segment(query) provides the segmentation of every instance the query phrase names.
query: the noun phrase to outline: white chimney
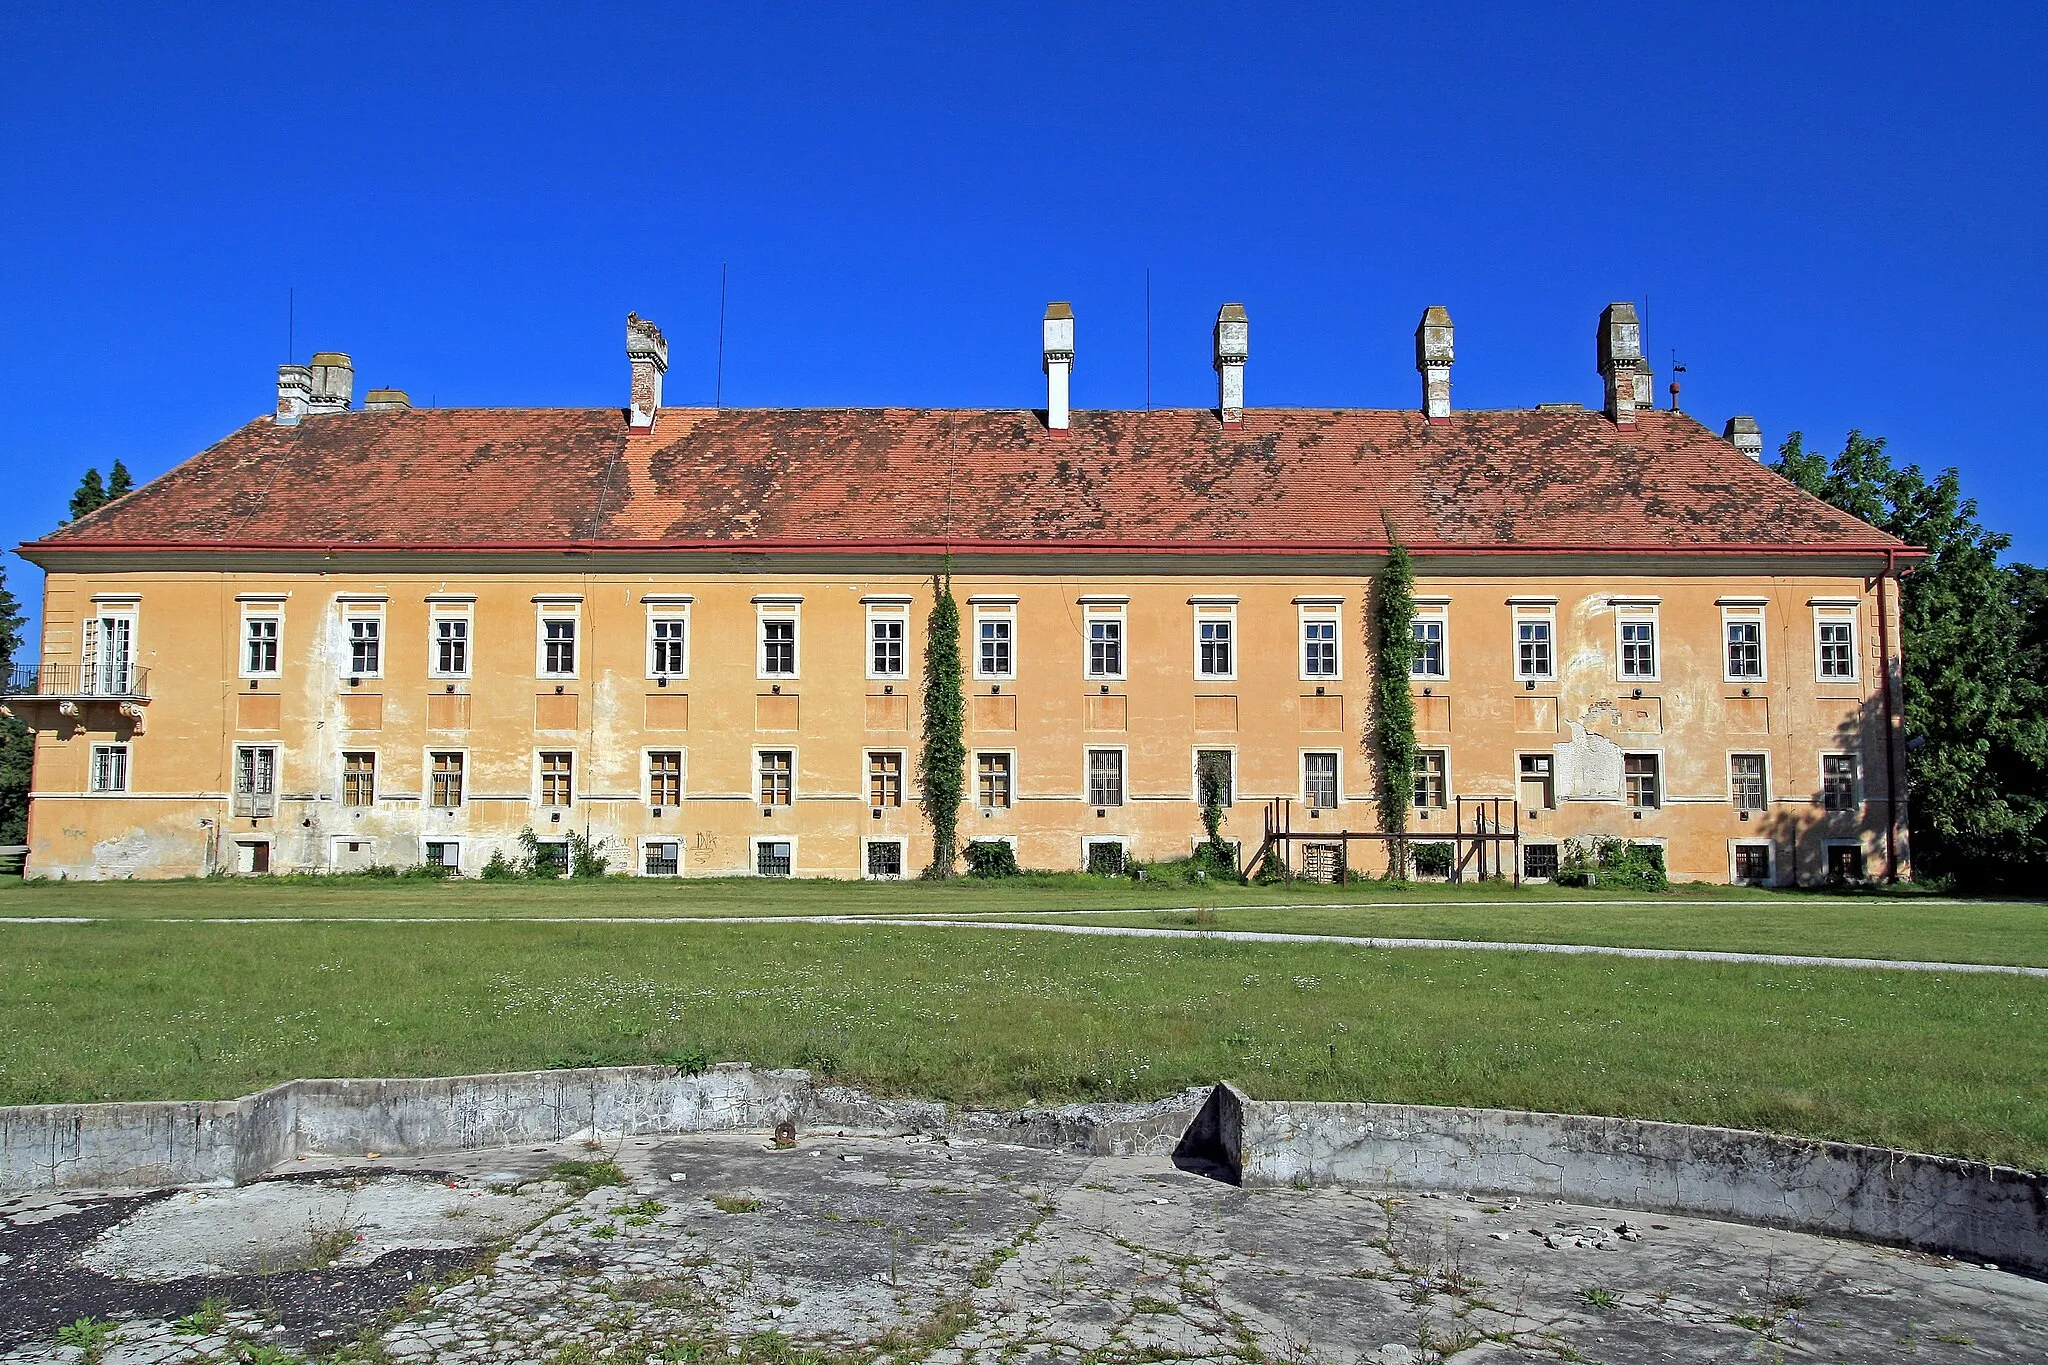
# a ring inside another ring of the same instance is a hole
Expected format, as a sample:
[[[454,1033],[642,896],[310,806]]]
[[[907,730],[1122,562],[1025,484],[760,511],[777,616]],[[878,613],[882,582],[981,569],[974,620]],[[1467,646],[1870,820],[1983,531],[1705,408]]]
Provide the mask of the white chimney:
[[[1749,415],[1737,415],[1729,419],[1724,428],[1724,438],[1740,452],[1759,462],[1763,460],[1763,442],[1760,426],[1755,418]]]
[[[1069,302],[1057,301],[1048,304],[1043,323],[1043,368],[1047,378],[1047,425],[1050,430],[1065,431],[1070,428],[1070,379],[1074,356],[1074,319]]]
[[[278,373],[275,424],[282,427],[297,427],[308,411],[312,393],[312,373],[309,367],[295,364],[279,365]]]
[[[1597,340],[1597,368],[1605,382],[1605,412],[1617,426],[1634,426],[1637,412],[1652,407],[1650,370],[1642,355],[1640,323],[1633,303],[1616,302],[1603,309]]]
[[[638,318],[636,314],[629,312],[626,325],[626,351],[631,370],[629,425],[636,429],[650,429],[662,404],[662,383],[668,361],[668,349],[662,333],[652,322]]]
[[[1430,306],[1425,310],[1416,332],[1416,366],[1423,378],[1424,410],[1428,423],[1448,421],[1450,414],[1450,371],[1454,360],[1453,325],[1447,310],[1441,306]]]
[[[1219,416],[1227,424],[1241,423],[1244,406],[1244,369],[1248,356],[1248,314],[1241,303],[1227,303],[1219,310],[1214,331],[1214,365],[1219,381]]]
[[[352,399],[353,370],[351,357],[342,353],[315,353],[310,364],[312,390],[307,410],[311,415],[349,411]]]

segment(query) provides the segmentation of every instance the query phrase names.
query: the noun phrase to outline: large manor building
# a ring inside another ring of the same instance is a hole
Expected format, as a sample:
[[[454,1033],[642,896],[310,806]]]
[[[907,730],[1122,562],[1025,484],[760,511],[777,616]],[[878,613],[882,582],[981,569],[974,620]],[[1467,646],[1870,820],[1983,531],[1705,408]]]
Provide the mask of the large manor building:
[[[29,875],[93,878],[313,871],[440,862],[472,875],[531,833],[549,855],[582,834],[634,875],[913,876],[932,855],[917,784],[924,640],[937,574],[949,565],[961,615],[967,766],[960,838],[1010,841],[1024,867],[1084,868],[1105,844],[1139,861],[1186,857],[1202,834],[1198,771],[1228,765],[1227,837],[1249,855],[1272,820],[1297,832],[1376,831],[1369,602],[1396,535],[1416,564],[1414,834],[1445,836],[1489,817],[1517,837],[1492,844],[1494,868],[1550,876],[1565,840],[1601,835],[1660,845],[1674,877],[1778,883],[1907,875],[1897,578],[1921,553],[1815,499],[1761,465],[1757,424],[1739,416],[1718,436],[1679,410],[1655,408],[1633,308],[1607,308],[1596,335],[1604,404],[1461,412],[1450,404],[1451,319],[1432,307],[1416,333],[1422,399],[1413,410],[1269,409],[1245,404],[1246,313],[1227,305],[1216,322],[1217,408],[1149,411],[1072,410],[1073,312],[1058,303],[1044,317],[1045,410],[665,408],[661,333],[630,316],[621,408],[419,409],[389,389],[354,407],[348,356],[280,368],[276,409],[142,488],[20,550],[47,572],[40,665],[15,670],[3,701],[35,731]],[[1351,866],[1376,873],[1379,845],[1358,844]]]

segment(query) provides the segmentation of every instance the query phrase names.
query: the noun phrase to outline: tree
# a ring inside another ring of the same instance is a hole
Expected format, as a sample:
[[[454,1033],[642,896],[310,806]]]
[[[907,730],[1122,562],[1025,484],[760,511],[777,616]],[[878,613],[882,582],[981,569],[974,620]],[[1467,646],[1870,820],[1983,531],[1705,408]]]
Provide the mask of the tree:
[[[112,464],[106,488],[106,501],[111,501],[125,495],[134,488],[132,477],[122,462],[117,459]]]
[[[23,722],[15,716],[0,717],[0,844],[16,845],[25,842],[33,747],[33,739]],[[0,566],[0,676],[11,669],[12,661],[22,641],[20,636],[26,621],[13,594],[7,589],[4,566]]]
[[[2011,538],[1984,528],[1953,467],[1929,479],[1917,465],[1894,466],[1882,440],[1851,430],[1841,453],[1831,459],[1804,447],[1801,432],[1788,436],[1775,468],[1795,483],[1847,512],[1930,553],[1902,580],[1903,714],[1907,753],[1907,792],[1915,862],[1920,875],[1970,886],[2038,884],[2048,859],[2048,575],[2028,565],[2000,565]]]
[[[1236,860],[1229,847],[1221,838],[1221,830],[1226,818],[1225,804],[1230,784],[1230,760],[1227,753],[1219,751],[1204,751],[1198,760],[1197,773],[1200,814],[1207,836],[1204,854],[1217,869],[1236,869]]]
[[[924,666],[924,705],[920,767],[921,806],[934,834],[933,860],[923,874],[926,879],[949,879],[954,875],[957,852],[957,826],[964,785],[965,760],[964,729],[965,698],[963,690],[958,606],[953,596],[949,568],[943,575],[934,575],[935,601],[928,621]]]
[[[108,501],[108,494],[103,484],[99,471],[95,468],[89,468],[83,477],[79,487],[72,496],[69,507],[70,514],[66,521],[75,521],[98,509]]]
[[[1375,582],[1371,614],[1375,672],[1372,724],[1377,773],[1378,803],[1381,829],[1388,834],[1405,835],[1409,807],[1413,798],[1415,740],[1414,710],[1410,681],[1415,650],[1412,562],[1394,527],[1388,523],[1390,546],[1387,564]],[[1388,877],[1405,881],[1408,871],[1408,852],[1405,838],[1388,841]]]

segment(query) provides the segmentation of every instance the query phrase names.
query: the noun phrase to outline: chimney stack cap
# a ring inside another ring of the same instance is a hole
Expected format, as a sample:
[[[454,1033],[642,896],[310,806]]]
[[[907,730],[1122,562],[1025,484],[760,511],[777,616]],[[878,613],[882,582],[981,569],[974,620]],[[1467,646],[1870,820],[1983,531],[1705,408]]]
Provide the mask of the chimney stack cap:
[[[381,388],[368,391],[365,397],[365,409],[370,411],[411,409],[412,404],[406,391],[394,388]]]
[[[1217,364],[1244,363],[1248,358],[1248,314],[1242,303],[1226,303],[1219,308],[1214,331],[1215,358]]]
[[[1760,462],[1763,457],[1763,441],[1760,425],[1754,417],[1749,415],[1736,415],[1729,419],[1724,428],[1724,438],[1740,452]]]
[[[1605,374],[1616,362],[1635,361],[1642,359],[1640,324],[1635,306],[1628,302],[1610,303],[1602,312],[1598,334],[1598,372]]]
[[[1450,364],[1454,358],[1453,323],[1447,309],[1439,304],[1427,307],[1418,325],[1415,336],[1418,370],[1433,364]]]
[[[313,355],[309,367],[311,386],[307,412],[315,414],[347,411],[351,405],[353,384],[353,367],[350,355],[337,352],[320,352]]]
[[[626,321],[626,350],[630,374],[628,414],[630,428],[644,430],[652,428],[662,404],[662,379],[668,363],[668,348],[663,334],[654,323],[629,312]]]
[[[1042,326],[1042,369],[1047,378],[1047,425],[1049,430],[1059,432],[1067,430],[1070,424],[1070,380],[1075,350],[1074,318],[1071,305],[1064,301],[1054,301],[1047,305]]]
[[[283,427],[297,427],[308,410],[313,390],[312,369],[308,366],[288,363],[278,366],[277,391],[274,421],[276,425]]]

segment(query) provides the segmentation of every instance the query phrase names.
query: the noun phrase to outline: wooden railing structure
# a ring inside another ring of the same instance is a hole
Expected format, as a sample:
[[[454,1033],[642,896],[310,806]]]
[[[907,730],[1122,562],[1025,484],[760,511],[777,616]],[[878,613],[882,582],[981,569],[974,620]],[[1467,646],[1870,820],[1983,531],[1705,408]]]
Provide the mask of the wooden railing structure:
[[[1297,830],[1293,823],[1293,799],[1277,798],[1265,803],[1262,843],[1242,867],[1241,879],[1248,883],[1274,858],[1283,866],[1341,883],[1350,871],[1352,842],[1389,844],[1395,841],[1451,843],[1454,851],[1448,880],[1462,883],[1469,873],[1479,879],[1510,877],[1518,887],[1522,881],[1522,867],[1519,802],[1511,797],[1456,797],[1452,828],[1444,833],[1409,831],[1401,834],[1319,826]],[[1308,868],[1308,853],[1333,846],[1337,850],[1335,864]],[[1297,860],[1295,846],[1303,847],[1303,857]]]

